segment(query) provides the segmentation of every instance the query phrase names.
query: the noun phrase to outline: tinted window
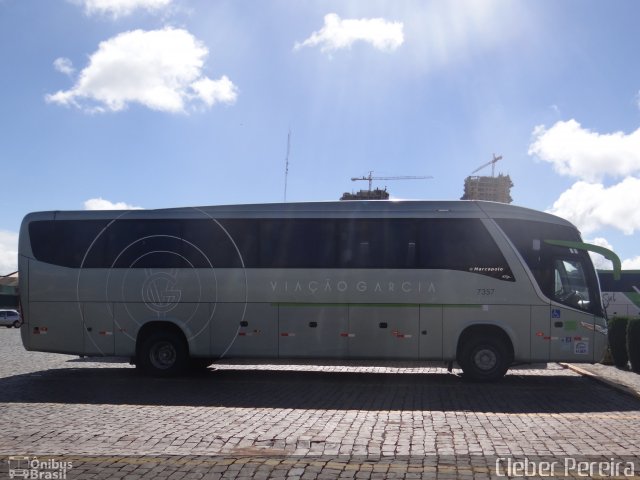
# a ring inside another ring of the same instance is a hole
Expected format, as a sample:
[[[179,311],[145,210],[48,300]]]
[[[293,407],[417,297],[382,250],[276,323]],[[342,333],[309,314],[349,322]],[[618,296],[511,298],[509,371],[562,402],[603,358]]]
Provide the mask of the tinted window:
[[[514,280],[501,252],[479,219],[272,219],[178,220],[152,219],[114,221],[44,221],[30,223],[30,232],[34,254],[38,260],[70,267],[103,268],[235,268],[243,266],[250,268],[407,268],[448,269],[468,271],[506,280]]]
[[[418,266],[422,268],[449,269],[469,271],[506,279],[512,280],[513,276],[504,257],[495,242],[479,219],[431,219],[421,223],[420,228],[419,261]]]
[[[627,270],[621,272],[622,274],[619,280],[615,280],[613,277],[613,272],[609,271],[599,271],[597,272],[600,282],[601,290],[609,292],[635,292],[635,288],[640,288],[640,272]]]
[[[182,268],[239,267],[241,264],[236,250],[226,233],[217,223],[211,220],[146,220],[91,221],[44,221],[32,222],[29,226],[32,248],[36,259],[46,262],[74,268],[82,266],[86,268]],[[242,239],[252,238],[246,235]]]
[[[543,293],[549,298],[568,305],[601,315],[601,305],[597,280],[589,255],[586,251],[551,245],[544,240],[559,240],[581,242],[579,232],[572,227],[541,222],[536,222],[501,219],[496,221],[512,242],[528,266]]]
[[[340,266],[344,268],[416,268],[417,221],[408,219],[355,219],[342,221],[340,227]]]
[[[578,231],[574,228],[542,222],[538,222],[507,219],[498,219],[496,221],[514,245],[527,264],[541,288],[550,297],[553,293],[554,280],[552,272],[552,257],[565,255],[567,249],[546,244],[543,240],[556,240],[581,241]]]
[[[271,220],[259,220],[259,261],[253,265],[268,268],[333,268],[337,267],[338,251],[338,233],[335,220],[321,220],[301,219],[295,220],[273,219]]]
[[[59,220],[55,221],[38,221],[29,223],[29,231],[33,253],[37,260],[69,267],[79,267],[93,242],[97,239],[104,228],[108,225],[108,221],[96,220],[87,220],[82,222]],[[100,245],[100,256],[104,247]],[[100,257],[96,263],[103,263]]]

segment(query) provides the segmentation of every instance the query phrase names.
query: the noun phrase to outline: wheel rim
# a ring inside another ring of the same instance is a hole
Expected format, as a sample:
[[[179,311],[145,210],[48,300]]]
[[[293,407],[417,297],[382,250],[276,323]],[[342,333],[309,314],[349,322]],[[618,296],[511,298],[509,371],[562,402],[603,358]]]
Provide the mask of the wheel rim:
[[[492,349],[486,348],[482,348],[477,351],[474,356],[474,363],[479,370],[486,372],[491,370],[496,367],[498,362],[498,358],[496,354]]]
[[[162,341],[154,344],[150,350],[150,361],[154,368],[164,370],[171,368],[176,363],[177,353],[176,349],[172,343],[168,341]]]

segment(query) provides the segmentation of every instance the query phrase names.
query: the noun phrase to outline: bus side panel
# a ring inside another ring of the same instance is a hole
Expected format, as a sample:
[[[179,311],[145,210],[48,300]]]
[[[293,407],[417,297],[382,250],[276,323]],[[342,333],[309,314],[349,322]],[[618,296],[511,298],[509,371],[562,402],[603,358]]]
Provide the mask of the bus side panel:
[[[148,322],[167,322],[177,325],[183,332],[189,345],[189,353],[193,356],[210,356],[209,329],[210,310],[208,303],[194,303],[182,302],[172,305],[170,310],[165,311],[152,308],[146,303],[117,303],[115,308],[114,325],[117,332],[116,345],[117,354],[127,356],[135,354],[135,342],[139,329]]]
[[[420,306],[420,333],[419,339],[420,347],[420,359],[427,360],[442,360],[443,356],[443,309],[441,305],[436,306]]]
[[[97,303],[86,303],[82,304],[83,319],[84,349],[84,353],[88,355],[114,355],[114,340],[115,338],[113,324],[113,306],[102,301]]]
[[[141,324],[129,315],[123,303],[114,303],[113,312],[114,310],[114,353],[118,356],[131,357],[135,356],[136,350],[136,340]]]
[[[161,314],[169,312],[179,303],[194,304],[212,302],[228,297],[234,293],[233,289],[240,290],[235,284],[229,285],[227,279],[230,275],[219,273],[217,277],[213,269],[161,268],[146,269],[138,268],[127,269],[108,269],[84,270],[80,278],[80,294],[82,299],[99,300],[106,298],[114,302],[141,302],[147,304],[151,310],[157,311]],[[103,297],[91,298],[97,294]],[[238,296],[245,290],[234,294]],[[224,285],[224,289],[218,287]]]
[[[65,268],[36,261],[30,259],[29,264],[29,300],[32,302],[39,302],[76,301],[80,298],[85,299],[81,294],[78,284],[78,271],[74,269]],[[97,284],[91,283],[90,287],[102,293]]]
[[[549,361],[550,349],[550,326],[549,305],[543,305],[541,306],[531,306],[531,328],[530,343],[531,355],[530,362],[545,362]]]
[[[81,313],[79,304],[75,302],[31,302],[29,327],[30,345],[31,350],[60,353],[79,354],[84,351]]]
[[[551,337],[550,342],[550,360],[555,361],[588,362],[594,362],[594,334],[593,327],[591,329],[582,325],[583,322],[592,326],[595,321],[594,315],[569,308],[565,308],[552,304],[550,314],[551,320],[550,333]]]
[[[281,358],[346,358],[348,354],[348,308],[344,306],[298,306],[285,304],[279,306],[279,354]]]
[[[618,292],[603,292],[602,296],[608,318],[612,318],[614,316],[621,316],[640,317],[640,307],[628,296],[633,294],[632,293]]]
[[[21,327],[21,336],[22,342],[26,350],[31,350],[30,341],[30,333],[29,326],[30,320],[29,287],[29,259],[22,255],[18,255],[19,275],[19,299],[23,323]]]
[[[352,358],[419,359],[419,310],[418,306],[384,306],[372,304],[371,306],[350,306],[349,311],[349,334],[354,336],[349,339],[349,356]]]
[[[601,362],[605,354],[608,344],[608,339],[607,335],[596,331],[594,334],[594,349],[593,362]],[[602,325],[606,325],[606,319],[601,319],[599,323],[597,318],[596,320],[597,324]]]
[[[272,358],[278,358],[278,308],[276,304],[262,303],[219,303],[210,305],[213,310],[210,325],[211,356],[215,358],[237,357]]]
[[[194,357],[211,357],[211,352],[210,331],[212,318],[211,313],[211,304],[207,303],[180,303],[166,316],[173,318],[173,322],[180,326],[185,334],[189,347],[189,354]]]
[[[444,345],[443,350],[443,356],[445,360],[454,360],[456,357],[458,338],[465,328],[474,325],[493,325],[502,329],[510,338],[513,345],[515,361],[530,361],[530,305],[471,305],[451,306],[444,305],[443,318]]]

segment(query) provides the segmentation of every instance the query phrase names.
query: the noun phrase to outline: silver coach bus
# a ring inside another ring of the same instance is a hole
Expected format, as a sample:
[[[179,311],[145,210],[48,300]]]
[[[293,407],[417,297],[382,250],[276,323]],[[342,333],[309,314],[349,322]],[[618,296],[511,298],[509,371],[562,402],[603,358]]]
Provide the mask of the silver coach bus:
[[[20,333],[26,350],[97,356],[126,356],[145,372],[161,376],[178,374],[188,368],[203,368],[220,358],[402,359],[458,363],[467,378],[481,380],[499,379],[512,364],[554,361],[599,362],[606,344],[606,326],[597,277],[587,250],[595,250],[618,262],[614,252],[582,243],[578,229],[560,218],[533,210],[492,202],[355,201],[345,202],[240,205],[156,210],[40,212],[28,214],[22,222],[19,244],[19,273],[23,325]]]

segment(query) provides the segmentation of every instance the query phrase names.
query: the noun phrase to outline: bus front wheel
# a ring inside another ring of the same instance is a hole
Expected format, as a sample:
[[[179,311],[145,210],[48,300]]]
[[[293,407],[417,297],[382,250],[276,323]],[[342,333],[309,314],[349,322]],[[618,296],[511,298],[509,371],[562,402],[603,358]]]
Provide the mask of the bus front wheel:
[[[464,377],[474,381],[493,381],[502,378],[505,374],[510,364],[509,355],[509,350],[501,339],[487,336],[479,336],[474,338],[468,338],[462,346],[458,361],[463,371]]]
[[[183,339],[170,332],[160,330],[152,333],[144,340],[140,346],[136,364],[143,372],[154,376],[165,377],[174,376],[183,372],[188,364],[188,349]]]

